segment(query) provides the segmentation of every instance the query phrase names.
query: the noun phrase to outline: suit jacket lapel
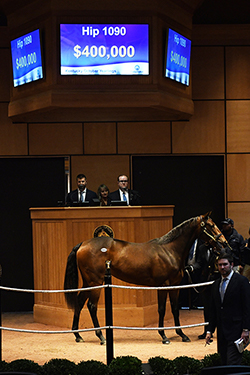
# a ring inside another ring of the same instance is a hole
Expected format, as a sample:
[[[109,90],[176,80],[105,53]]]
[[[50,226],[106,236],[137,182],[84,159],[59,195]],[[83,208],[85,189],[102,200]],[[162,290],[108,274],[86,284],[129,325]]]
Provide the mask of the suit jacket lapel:
[[[216,304],[219,306],[221,303],[220,289],[220,285],[221,279],[217,279],[215,282],[215,296]]]
[[[224,301],[226,297],[227,298],[228,293],[226,292],[230,291],[233,286],[234,283],[232,283],[232,280],[235,276],[235,272],[234,272],[228,283],[224,296]]]

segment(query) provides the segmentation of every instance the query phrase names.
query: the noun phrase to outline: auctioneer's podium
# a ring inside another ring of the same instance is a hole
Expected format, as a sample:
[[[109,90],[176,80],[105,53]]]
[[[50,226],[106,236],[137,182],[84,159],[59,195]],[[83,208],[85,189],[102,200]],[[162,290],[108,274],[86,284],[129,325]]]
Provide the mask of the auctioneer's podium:
[[[106,225],[113,229],[115,238],[132,242],[144,242],[161,236],[172,230],[174,206],[145,206],[123,207],[86,207],[30,208],[32,222],[33,238],[34,276],[34,289],[39,290],[63,290],[65,269],[68,256],[74,246],[81,242],[93,237],[95,229],[99,226]],[[130,326],[143,326],[158,323],[157,302],[157,290],[141,290],[113,288],[113,325]],[[35,293],[34,318],[36,322],[71,328],[73,317],[73,312],[67,308],[63,293]],[[86,305],[81,314],[79,328],[91,328],[92,324]],[[104,291],[102,290],[98,308],[98,317],[101,326],[105,324]],[[120,285],[130,285],[119,280],[112,278],[112,283]],[[167,306],[167,313],[170,317],[170,310]]]

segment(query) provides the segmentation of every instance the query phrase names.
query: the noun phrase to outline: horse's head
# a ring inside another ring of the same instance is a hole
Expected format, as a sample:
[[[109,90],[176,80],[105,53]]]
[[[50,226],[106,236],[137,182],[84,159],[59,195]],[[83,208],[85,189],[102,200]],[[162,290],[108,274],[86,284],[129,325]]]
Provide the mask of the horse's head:
[[[210,243],[213,247],[216,247],[219,252],[226,248],[230,248],[230,247],[226,239],[217,226],[209,216],[212,213],[208,213],[204,215],[199,216],[201,232],[200,237],[201,238],[205,241]]]

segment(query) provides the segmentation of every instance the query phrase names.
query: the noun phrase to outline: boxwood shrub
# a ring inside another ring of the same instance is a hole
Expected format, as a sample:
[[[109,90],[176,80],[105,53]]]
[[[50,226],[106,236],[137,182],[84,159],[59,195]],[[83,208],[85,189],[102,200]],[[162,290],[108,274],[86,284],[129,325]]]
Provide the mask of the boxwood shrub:
[[[24,359],[17,359],[19,360],[14,360],[7,364],[7,368],[4,370],[7,372],[27,372],[34,373],[38,375],[43,375],[43,371],[42,366],[32,360]]]
[[[79,375],[109,375],[109,367],[105,364],[99,361],[91,360],[87,360],[89,361],[82,361],[79,363],[78,364],[76,368],[76,374]]]
[[[92,360],[82,361],[77,364],[66,359],[52,359],[41,366],[33,361],[31,360],[23,359],[15,360],[9,363],[5,361],[0,361],[0,372],[29,372],[38,375],[143,375],[141,360],[133,356],[121,356],[113,359],[109,366],[99,361]],[[148,362],[152,370],[154,375],[184,375],[188,374],[193,375],[199,375],[203,367],[212,367],[221,365],[221,359],[219,354],[216,353],[207,355],[201,360],[199,360],[185,356],[176,357],[175,359],[171,360],[160,356],[149,358]],[[243,358],[242,365],[250,366],[250,352],[246,349],[243,354]]]
[[[109,365],[110,375],[142,375],[142,364],[141,360],[136,357],[130,356],[121,356],[113,359]]]
[[[42,366],[44,374],[49,375],[77,375],[76,371],[77,365],[73,362],[69,360],[65,359],[51,359],[51,360],[47,362]]]

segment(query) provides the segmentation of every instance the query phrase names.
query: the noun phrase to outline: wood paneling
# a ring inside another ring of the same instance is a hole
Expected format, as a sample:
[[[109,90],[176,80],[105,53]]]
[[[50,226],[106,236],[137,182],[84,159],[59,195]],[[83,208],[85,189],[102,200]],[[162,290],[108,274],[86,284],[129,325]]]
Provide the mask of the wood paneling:
[[[227,99],[250,99],[250,73],[249,75],[250,67],[250,58],[249,60],[250,52],[250,46],[237,46],[233,47],[226,47],[226,95]]]
[[[250,201],[250,176],[249,172],[250,168],[250,154],[229,154],[227,157],[227,175],[228,197],[228,201],[240,201],[238,202]]]
[[[249,125],[250,121],[250,105],[249,101],[242,100],[240,101],[227,101],[227,148],[228,152],[250,152],[250,141],[249,143],[250,135],[250,129]]]
[[[51,123],[41,124],[29,124],[29,155],[56,155],[79,154],[83,153],[83,143],[82,124],[78,124],[62,123],[55,124]]]
[[[11,81],[10,74],[7,73],[10,72],[10,63],[11,65],[10,58],[10,53],[9,49],[5,48],[7,49],[0,49],[0,70],[1,74],[0,87],[0,101],[4,101],[6,102],[10,100],[10,83]]]
[[[36,285],[36,289],[51,290],[52,289],[61,290],[64,280],[64,275],[67,257],[69,253],[69,249],[67,247],[66,222],[61,220],[48,220],[43,222],[33,222],[32,231],[33,229],[33,246],[37,251],[33,251],[33,260],[35,272],[34,273],[34,285]],[[49,305],[52,304],[58,306],[65,305],[65,301],[63,293],[55,293],[51,294],[43,293],[37,293],[35,296],[35,303],[40,304],[45,303]]]
[[[84,154],[116,154],[116,123],[84,123]]]
[[[224,104],[222,101],[195,101],[195,113],[189,122],[174,122],[172,127],[173,141],[173,153],[221,153],[225,152],[225,127]]]
[[[71,250],[76,244],[93,237],[94,229],[100,225],[109,225],[114,231],[115,237],[122,240],[133,242],[146,242],[151,239],[160,237],[172,229],[173,206],[145,206],[141,207],[119,207],[57,208],[31,209],[33,233],[34,271],[34,281],[35,289],[52,290],[58,290],[63,289],[63,284],[67,258]],[[123,324],[124,314],[124,308],[131,310],[139,308],[138,314],[132,314],[127,323],[132,324],[146,325],[157,321],[157,292],[153,290],[146,291],[130,289],[122,289],[114,288],[112,292],[117,324]],[[39,293],[35,294],[34,320],[48,324],[69,325],[68,315],[64,318],[67,307],[62,293]],[[113,278],[111,283],[119,285],[130,285],[126,283]],[[104,294],[102,290],[99,306],[104,308]],[[82,321],[87,317],[83,314]],[[79,281],[79,288],[82,282]],[[144,317],[147,311],[147,318]]]
[[[224,99],[224,47],[192,47],[192,71],[193,93],[193,99]]]
[[[170,122],[130,122],[128,123],[118,123],[118,151],[120,154],[129,153],[169,153],[171,149],[170,138]]]
[[[124,173],[130,177],[130,165],[129,156],[125,155],[125,156],[120,155],[112,156],[103,155],[101,156],[72,156],[71,161],[71,171],[72,189],[76,189],[75,181],[76,177],[79,173],[83,173],[87,176],[88,184],[88,188],[94,191],[97,191],[99,185],[104,183],[109,187],[110,191],[118,190],[117,181],[117,176]]]
[[[8,103],[0,103],[0,129],[1,133],[0,142],[0,155],[6,155],[4,156],[15,155],[21,155],[23,156],[28,154],[27,145],[27,124],[13,124],[8,117]]]
[[[10,47],[9,42],[10,39],[9,34],[9,28],[6,26],[0,26],[0,47],[3,48],[8,48]],[[10,54],[9,55],[10,57]]]
[[[232,218],[234,221],[234,226],[237,231],[244,237],[242,238],[248,238],[249,236],[250,220],[250,202],[246,202],[248,203],[229,203],[228,206],[228,217]]]

